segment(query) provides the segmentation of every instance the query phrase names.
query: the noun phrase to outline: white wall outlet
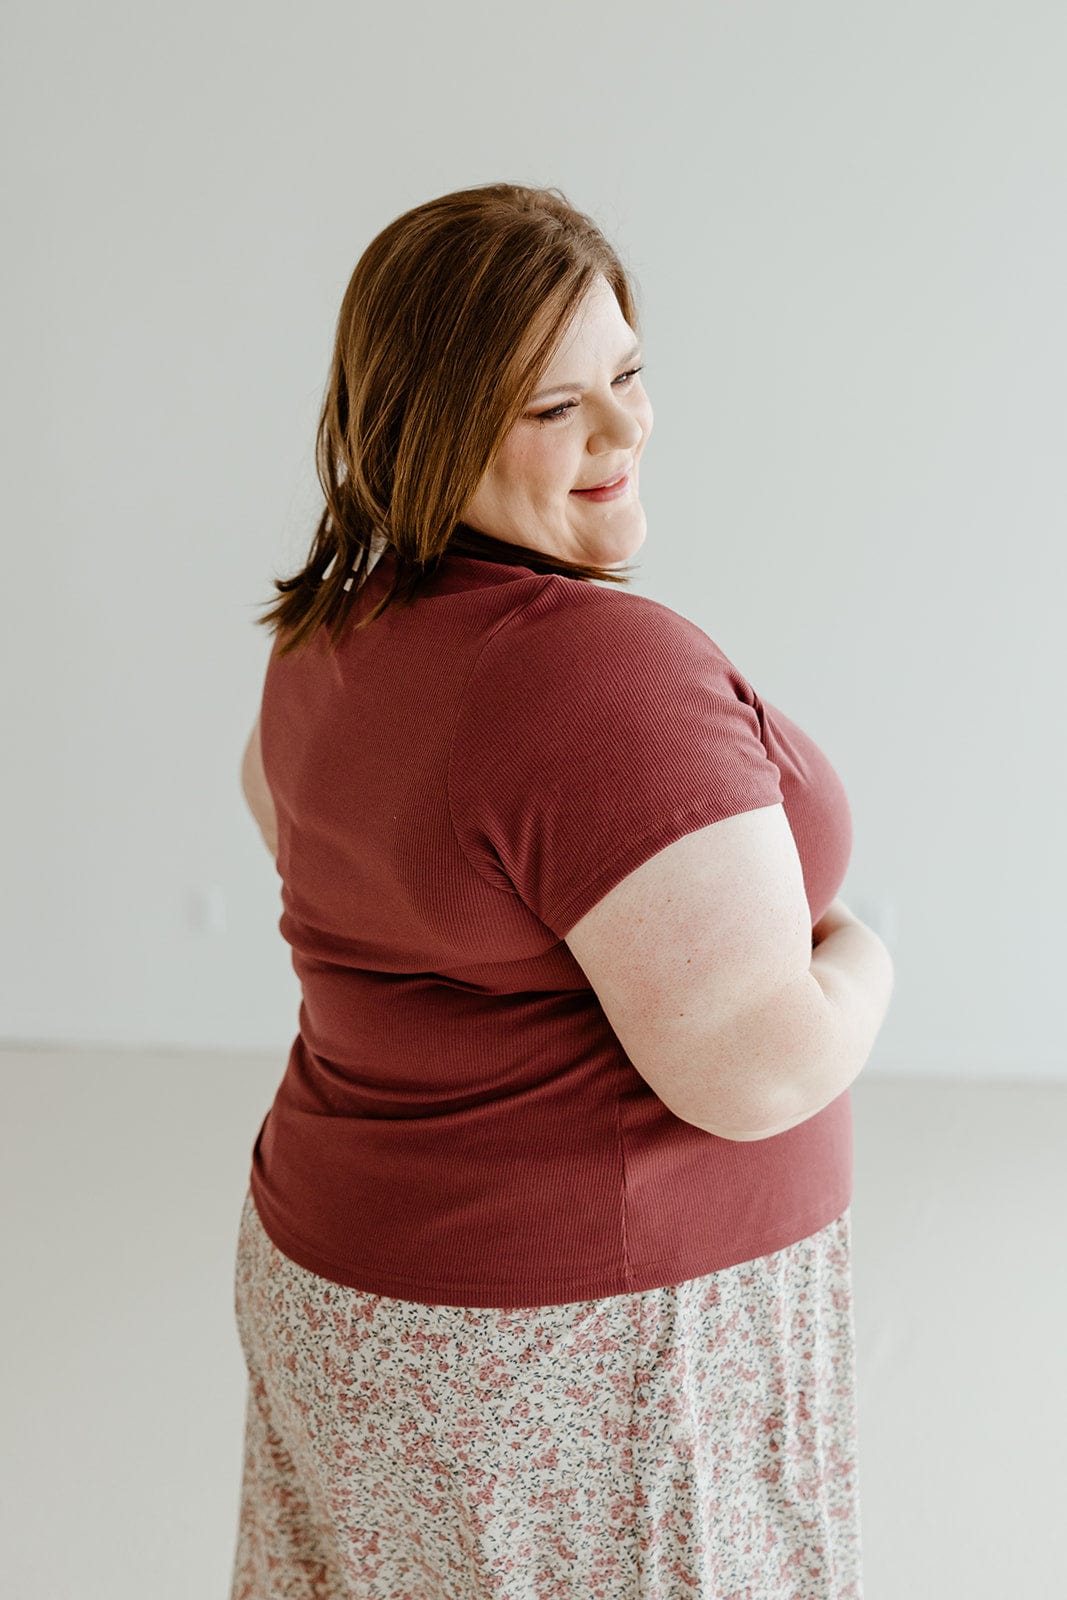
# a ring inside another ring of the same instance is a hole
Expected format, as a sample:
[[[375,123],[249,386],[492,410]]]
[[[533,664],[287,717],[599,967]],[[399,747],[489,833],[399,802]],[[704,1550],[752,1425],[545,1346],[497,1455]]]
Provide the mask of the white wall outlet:
[[[191,893],[189,901],[189,919],[192,926],[200,932],[209,933],[221,933],[226,931],[227,922],[225,894],[219,885],[209,885],[195,890]]]

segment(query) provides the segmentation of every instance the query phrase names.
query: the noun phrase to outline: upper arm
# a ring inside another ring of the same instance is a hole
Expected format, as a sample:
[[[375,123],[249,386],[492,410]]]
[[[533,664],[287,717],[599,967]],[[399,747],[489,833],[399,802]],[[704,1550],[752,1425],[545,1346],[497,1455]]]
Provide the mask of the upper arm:
[[[260,742],[260,718],[258,714],[243,752],[241,767],[241,785],[247,797],[251,791],[266,787],[265,776],[262,767],[262,756]]]
[[[810,915],[800,859],[782,803],[736,813],[677,840],[628,874],[569,930],[565,941],[585,972],[629,1060],[667,1107],[683,1120],[727,1138],[759,1138],[779,1118],[782,1077],[801,1050],[817,1047],[818,1010],[812,996]]]
[[[260,738],[260,720],[258,715],[242,757],[241,774],[242,788],[249,806],[261,829],[269,840],[275,840],[277,824],[275,807],[264,771]]]

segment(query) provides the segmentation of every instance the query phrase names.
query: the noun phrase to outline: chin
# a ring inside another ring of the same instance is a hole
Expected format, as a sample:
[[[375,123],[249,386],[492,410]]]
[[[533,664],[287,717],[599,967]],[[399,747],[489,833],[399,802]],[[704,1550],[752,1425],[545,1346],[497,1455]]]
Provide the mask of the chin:
[[[637,514],[628,527],[603,528],[599,538],[586,532],[586,536],[576,540],[574,547],[578,553],[573,558],[607,568],[627,564],[641,548],[646,538],[647,527],[643,509],[638,506]]]
[[[597,564],[607,567],[621,566],[631,561],[644,544],[647,531],[643,517],[640,527],[631,538],[623,542],[621,547],[619,541],[615,541],[605,553],[604,558]]]

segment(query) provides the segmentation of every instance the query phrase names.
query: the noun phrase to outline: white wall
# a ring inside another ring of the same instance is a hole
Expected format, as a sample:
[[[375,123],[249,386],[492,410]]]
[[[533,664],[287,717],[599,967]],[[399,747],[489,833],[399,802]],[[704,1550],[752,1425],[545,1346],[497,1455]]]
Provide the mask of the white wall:
[[[649,530],[634,588],[685,612],[723,646],[761,691],[819,739],[842,775],[853,807],[856,845],[842,896],[891,943],[898,986],[869,1071],[1049,1080],[1067,1074],[1060,980],[1066,959],[1063,724],[1067,219],[1067,15],[1058,3],[704,4],[375,5],[138,6],[15,8],[7,29],[5,383],[4,900],[0,1033],[10,1041],[285,1050],[296,1026],[297,986],[278,930],[279,884],[239,793],[238,764],[257,706],[270,641],[252,619],[306,550],[319,505],[312,438],[342,291],[363,247],[398,212],[451,188],[500,178],[557,185],[599,219],[639,279],[656,428],[641,475]]]

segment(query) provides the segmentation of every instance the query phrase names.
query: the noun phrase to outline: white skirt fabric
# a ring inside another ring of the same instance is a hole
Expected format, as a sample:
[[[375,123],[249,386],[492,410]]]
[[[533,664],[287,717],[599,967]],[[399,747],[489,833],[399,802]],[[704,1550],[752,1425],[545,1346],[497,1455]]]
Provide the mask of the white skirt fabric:
[[[379,1296],[321,1278],[285,1257],[264,1232],[249,1191],[240,1217],[234,1306],[249,1379],[242,1492],[231,1600],[697,1600],[862,1600],[850,1211],[813,1236],[765,1256],[673,1286],[558,1306],[505,1309],[432,1305]]]

